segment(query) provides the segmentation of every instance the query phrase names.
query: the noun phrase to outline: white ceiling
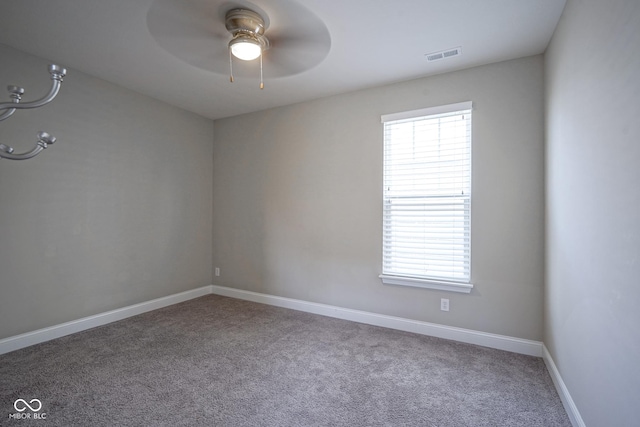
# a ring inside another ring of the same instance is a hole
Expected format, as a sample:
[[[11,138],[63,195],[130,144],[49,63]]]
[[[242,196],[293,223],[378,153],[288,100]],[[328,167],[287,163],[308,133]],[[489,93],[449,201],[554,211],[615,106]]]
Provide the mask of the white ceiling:
[[[232,85],[227,76],[190,65],[161,47],[149,31],[147,17],[154,3],[163,0],[1,0],[0,5],[0,43],[34,54],[71,69],[66,81],[73,79],[73,68],[212,119],[216,119],[375,86],[541,53],[546,49],[565,4],[562,0],[286,0],[303,6],[324,23],[332,39],[328,55],[320,64],[305,72],[293,76],[265,79],[265,90],[258,89],[259,77],[238,78]],[[428,63],[424,54],[462,46],[462,56]],[[273,5],[284,0],[224,1],[224,4],[253,5],[262,11],[274,10]],[[183,0],[185,7],[204,0]],[[271,24],[278,21],[278,16],[268,16]],[[223,0],[209,0],[220,5]]]

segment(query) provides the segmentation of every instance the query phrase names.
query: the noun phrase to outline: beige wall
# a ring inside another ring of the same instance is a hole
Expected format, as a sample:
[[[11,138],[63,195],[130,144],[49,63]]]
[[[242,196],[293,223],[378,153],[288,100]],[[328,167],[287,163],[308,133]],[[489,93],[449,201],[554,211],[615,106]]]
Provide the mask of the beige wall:
[[[540,55],[341,95],[216,121],[214,152],[214,203],[213,230],[214,266],[221,269],[221,277],[214,277],[214,283],[231,287],[534,340],[542,340],[543,262],[544,215],[543,204],[543,131],[543,61]],[[382,114],[466,101],[473,101],[473,170],[472,275],[475,287],[470,295],[380,284],[381,263]],[[440,297],[451,299],[451,312],[439,311]]]
[[[0,124],[0,142],[14,146],[18,153],[32,148],[37,130],[46,130],[58,137],[58,142],[33,159],[22,161],[0,160],[0,339],[205,285],[211,284],[212,149],[213,125],[211,121],[70,69],[57,98],[50,104],[37,110],[21,111]],[[18,84],[26,87],[25,101],[44,95],[50,84],[46,61],[0,45],[0,85]],[[1,98],[9,100],[3,88]]]
[[[545,305],[545,342],[587,426],[638,426],[638,404],[640,397],[640,308],[640,4],[637,0],[595,1],[579,1],[569,0],[546,55],[547,191],[547,277]]]

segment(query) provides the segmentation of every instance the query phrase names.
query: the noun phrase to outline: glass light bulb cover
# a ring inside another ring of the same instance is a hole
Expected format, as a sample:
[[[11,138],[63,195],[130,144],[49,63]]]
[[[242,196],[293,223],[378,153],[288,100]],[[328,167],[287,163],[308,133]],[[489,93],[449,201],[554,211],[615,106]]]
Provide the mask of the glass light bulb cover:
[[[245,40],[240,40],[230,45],[231,51],[233,55],[239,59],[248,61],[253,60],[257,58],[261,55],[261,46],[256,42],[250,39],[243,39]]]

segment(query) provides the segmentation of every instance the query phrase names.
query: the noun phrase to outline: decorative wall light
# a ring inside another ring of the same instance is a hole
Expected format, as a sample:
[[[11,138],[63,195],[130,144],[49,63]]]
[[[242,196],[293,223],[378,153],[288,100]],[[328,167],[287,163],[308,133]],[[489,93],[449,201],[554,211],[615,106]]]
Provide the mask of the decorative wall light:
[[[52,101],[58,93],[63,79],[66,74],[66,69],[54,64],[49,64],[48,69],[51,76],[52,86],[48,93],[42,98],[38,100],[30,102],[20,103],[20,102],[25,91],[23,87],[11,86],[6,87],[10,94],[11,102],[0,103],[0,121],[7,119],[14,114],[17,109],[29,109],[41,107]],[[0,143],[0,158],[4,158],[14,160],[23,160],[31,158],[35,156],[48,146],[52,144],[56,141],[55,137],[45,132],[41,131],[37,134],[37,140],[36,145],[31,151],[19,154],[14,154],[14,149],[10,146]]]

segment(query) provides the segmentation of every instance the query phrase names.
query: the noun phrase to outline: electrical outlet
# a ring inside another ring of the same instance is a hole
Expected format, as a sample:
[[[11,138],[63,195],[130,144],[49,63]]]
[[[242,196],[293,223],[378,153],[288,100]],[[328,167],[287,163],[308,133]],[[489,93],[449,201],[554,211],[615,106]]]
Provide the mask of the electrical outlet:
[[[441,311],[445,311],[448,312],[449,310],[449,299],[443,298],[441,298],[441,308],[440,306]]]
[[[220,276],[220,268],[216,267],[215,270],[215,276],[218,276],[216,277]]]

